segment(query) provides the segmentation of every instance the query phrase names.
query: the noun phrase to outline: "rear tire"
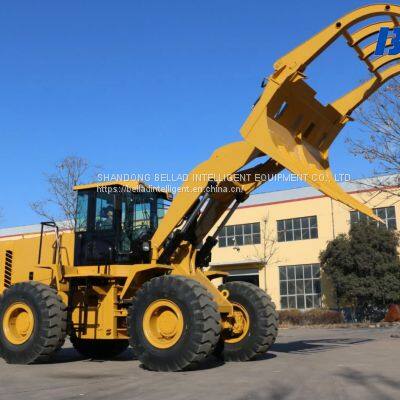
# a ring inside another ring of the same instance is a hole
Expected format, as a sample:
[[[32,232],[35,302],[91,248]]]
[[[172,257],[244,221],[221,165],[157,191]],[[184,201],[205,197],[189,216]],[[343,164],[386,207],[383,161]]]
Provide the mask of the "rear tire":
[[[278,318],[274,304],[269,296],[259,287],[247,282],[233,281],[220,286],[218,290],[229,290],[229,295],[228,300],[238,307],[244,310],[248,319],[247,328],[247,333],[237,337],[233,337],[223,330],[220,341],[214,354],[225,361],[246,361],[251,360],[261,354],[266,353],[275,341],[278,333]]]
[[[175,276],[167,275],[154,278],[145,283],[138,292],[129,310],[128,321],[128,330],[131,337],[130,342],[137,357],[146,368],[157,371],[178,371],[193,368],[212,353],[219,339],[220,329],[220,315],[217,306],[212,297],[202,285],[196,281],[182,276]]]
[[[0,300],[0,356],[4,358],[7,363],[16,364],[29,364],[48,361],[50,357],[64,341],[66,335],[67,313],[66,307],[55,290],[48,286],[34,281],[16,284],[6,289]]]
[[[111,359],[116,357],[125,351],[129,346],[128,340],[121,340],[123,339],[115,340],[93,339],[82,339],[78,338],[74,335],[71,335],[70,340],[73,346],[79,353],[85,357],[93,359]]]

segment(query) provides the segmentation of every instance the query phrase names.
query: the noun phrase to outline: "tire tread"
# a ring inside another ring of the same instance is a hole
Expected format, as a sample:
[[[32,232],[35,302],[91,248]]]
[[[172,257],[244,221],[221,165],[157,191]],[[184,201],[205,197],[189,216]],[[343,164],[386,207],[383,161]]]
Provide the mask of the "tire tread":
[[[210,354],[214,351],[214,349],[218,342],[220,334],[220,316],[216,305],[211,296],[201,284],[194,280],[181,276],[164,275],[147,281],[138,291],[133,302],[128,311],[128,331],[132,333],[135,328],[136,309],[141,302],[151,299],[158,293],[174,293],[175,295],[182,296],[185,301],[194,312],[196,317],[192,329],[195,331],[193,335],[194,340],[184,352],[185,353],[173,359],[171,358],[167,363],[159,364],[145,353],[131,335],[130,343],[139,360],[143,362],[147,368],[160,371],[176,371],[193,369]]]
[[[225,351],[222,339],[218,347],[217,355],[221,357],[226,361],[246,361],[251,360],[262,354],[266,353],[275,342],[278,332],[278,316],[276,312],[275,306],[268,294],[257,286],[248,282],[234,281],[220,286],[219,290],[227,290],[231,292],[240,291],[243,296],[250,300],[256,311],[256,316],[258,327],[255,337],[250,346],[245,346],[237,351]]]
[[[29,364],[47,362],[53,353],[61,348],[65,340],[67,327],[67,308],[58,294],[56,290],[47,285],[33,281],[17,283],[6,289],[0,299],[0,307],[5,304],[6,307],[8,301],[12,301],[22,295],[27,294],[31,296],[39,311],[41,319],[41,324],[38,335],[31,347],[22,352],[13,352],[0,345],[0,356],[4,358],[8,363],[23,364]]]

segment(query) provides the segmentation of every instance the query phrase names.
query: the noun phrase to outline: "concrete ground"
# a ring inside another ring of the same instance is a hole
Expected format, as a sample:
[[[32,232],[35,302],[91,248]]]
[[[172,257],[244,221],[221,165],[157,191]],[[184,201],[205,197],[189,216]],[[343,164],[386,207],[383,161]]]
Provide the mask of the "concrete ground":
[[[253,362],[220,364],[212,360],[204,363],[198,371],[175,373],[160,373],[148,371],[142,368],[138,361],[132,360],[132,354],[128,351],[116,360],[100,362],[82,359],[67,343],[52,364],[27,366],[8,365],[0,361],[0,400],[55,399],[112,399],[159,400],[180,399],[184,400],[263,399],[364,399],[400,399],[400,339],[390,337],[395,328],[352,329],[282,329],[277,342],[270,353]]]

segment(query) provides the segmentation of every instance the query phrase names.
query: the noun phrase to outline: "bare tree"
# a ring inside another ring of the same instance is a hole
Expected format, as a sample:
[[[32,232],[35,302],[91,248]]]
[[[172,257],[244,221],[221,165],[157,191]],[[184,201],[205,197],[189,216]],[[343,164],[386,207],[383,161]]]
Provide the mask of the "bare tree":
[[[74,186],[80,184],[89,171],[90,167],[88,161],[82,158],[74,156],[68,156],[56,165],[54,173],[45,174],[45,178],[48,188],[49,196],[47,199],[34,202],[30,204],[32,210],[49,221],[62,221],[66,228],[73,228],[75,222],[77,210],[76,209],[76,192],[72,190]]]
[[[354,155],[362,157],[372,163],[376,163],[377,167],[374,171],[374,174],[385,175],[392,175],[373,180],[365,185],[385,191],[390,187],[399,186],[400,162],[400,84],[398,80],[392,80],[390,84],[384,86],[381,90],[374,94],[355,112],[355,116],[358,121],[364,128],[366,134],[365,138],[356,140],[348,139],[347,141],[350,146],[350,150]],[[394,192],[391,189],[390,193],[400,196],[400,192]]]
[[[269,217],[267,213],[261,221],[260,226],[261,237],[260,238],[260,245],[254,245],[254,258],[264,265],[270,265],[273,259],[277,252],[277,241],[273,232],[268,229],[268,223]],[[278,260],[274,260],[275,264]]]
[[[264,267],[265,275],[264,277],[265,281],[265,286],[267,281],[267,268],[271,266],[280,262],[280,260],[276,258],[277,252],[278,251],[277,244],[276,234],[272,230],[268,229],[268,225],[269,217],[267,213],[262,219],[260,223],[260,245],[253,245],[254,250],[252,255],[247,257],[248,260],[253,260]]]

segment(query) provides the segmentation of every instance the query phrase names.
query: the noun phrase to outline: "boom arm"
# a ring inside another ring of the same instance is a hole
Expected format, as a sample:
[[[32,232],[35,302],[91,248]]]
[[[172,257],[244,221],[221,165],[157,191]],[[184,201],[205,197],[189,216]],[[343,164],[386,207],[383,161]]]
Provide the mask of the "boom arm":
[[[350,118],[351,112],[388,80],[400,73],[400,63],[384,69],[388,63],[399,59],[400,55],[373,58],[376,42],[360,48],[360,43],[379,32],[382,27],[393,28],[399,26],[400,6],[380,4],[363,7],[346,15],[274,63],[274,72],[267,80],[262,94],[240,130],[244,140],[226,145],[216,150],[208,160],[200,164],[192,170],[152,239],[152,262],[176,263],[180,264],[187,259],[191,267],[202,264],[202,260],[195,260],[195,254],[207,254],[215,242],[215,235],[204,242],[204,238],[229,207],[235,207],[253,191],[277,173],[286,168],[326,195],[377,220],[372,210],[345,192],[335,181],[329,166],[328,149]],[[370,72],[374,75],[371,79],[330,104],[324,105],[315,99],[315,91],[305,83],[305,70],[310,63],[340,36],[344,36],[349,46],[354,48],[360,59],[365,62]],[[375,22],[353,32],[349,30],[356,24],[377,16],[390,17],[386,21]],[[244,169],[254,159],[267,156],[267,160],[252,168]],[[390,45],[389,39],[385,46]]]

